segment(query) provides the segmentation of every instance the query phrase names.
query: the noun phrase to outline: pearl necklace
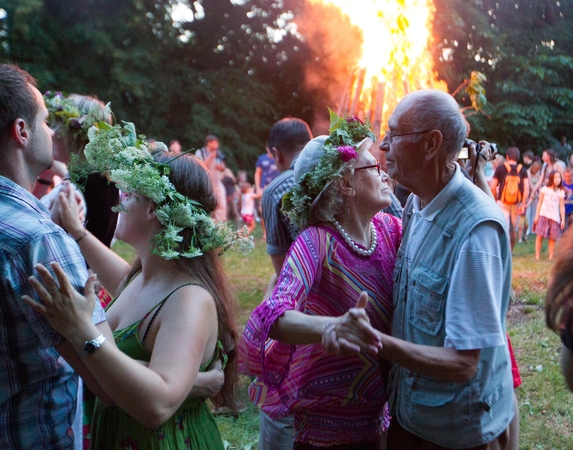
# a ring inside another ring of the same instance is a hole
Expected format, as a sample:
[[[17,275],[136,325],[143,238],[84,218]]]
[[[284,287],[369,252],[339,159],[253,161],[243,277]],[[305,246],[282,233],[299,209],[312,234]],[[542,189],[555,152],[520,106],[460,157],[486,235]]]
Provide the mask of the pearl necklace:
[[[370,227],[371,243],[370,247],[366,250],[360,247],[351,239],[346,231],[342,227],[336,219],[333,219],[332,222],[337,230],[342,236],[345,242],[349,245],[352,250],[362,256],[371,256],[376,249],[377,245],[377,234],[374,226],[370,222]]]

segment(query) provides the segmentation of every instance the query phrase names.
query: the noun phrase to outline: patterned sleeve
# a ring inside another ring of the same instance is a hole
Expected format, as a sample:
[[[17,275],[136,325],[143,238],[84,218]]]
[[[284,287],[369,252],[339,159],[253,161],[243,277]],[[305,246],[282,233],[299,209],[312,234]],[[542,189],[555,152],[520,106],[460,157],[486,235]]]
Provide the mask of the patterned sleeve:
[[[316,228],[309,228],[300,235],[292,246],[282,269],[276,286],[270,298],[266,299],[252,313],[245,327],[239,348],[241,371],[250,375],[260,377],[267,386],[275,386],[281,383],[284,378],[288,373],[293,349],[296,347],[267,338],[274,321],[287,311],[296,309],[298,302],[305,298],[318,276],[320,268],[319,241],[321,235]]]
[[[22,295],[27,295],[40,301],[28,280],[31,275],[39,276],[34,267],[38,264],[42,264],[55,276],[50,266],[50,262],[54,261],[58,262],[68,277],[72,286],[82,294],[88,276],[85,262],[76,243],[72,239],[62,232],[56,231],[39,235],[16,255],[12,265],[8,269],[8,277],[12,282],[13,295],[31,327],[38,336],[43,345],[50,347],[62,341],[63,337],[54,331],[44,318],[23,302]],[[93,323],[97,324],[106,320],[105,314],[97,300],[92,319]]]

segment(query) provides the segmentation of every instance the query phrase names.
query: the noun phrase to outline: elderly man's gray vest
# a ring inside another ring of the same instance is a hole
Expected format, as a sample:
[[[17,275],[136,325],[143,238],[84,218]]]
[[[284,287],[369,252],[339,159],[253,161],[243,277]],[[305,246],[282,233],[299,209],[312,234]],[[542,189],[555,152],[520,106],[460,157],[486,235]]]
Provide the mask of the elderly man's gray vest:
[[[439,347],[444,347],[446,301],[450,285],[450,279],[462,245],[476,225],[485,222],[496,223],[506,231],[501,243],[504,286],[501,317],[504,332],[511,287],[511,252],[504,218],[498,206],[482,192],[465,179],[462,187],[435,216],[430,229],[409,266],[404,261],[409,238],[408,225],[404,226],[402,245],[398,253],[394,277],[394,313],[392,327],[392,336],[417,344]],[[504,431],[513,417],[513,384],[508,346],[482,348],[477,370],[471,381],[464,384],[439,380],[416,373],[396,365],[392,367],[389,384],[391,414],[404,428],[421,437],[445,447],[466,448],[490,442]],[[479,274],[468,273],[467,278],[474,280]],[[410,210],[411,197],[404,213]]]

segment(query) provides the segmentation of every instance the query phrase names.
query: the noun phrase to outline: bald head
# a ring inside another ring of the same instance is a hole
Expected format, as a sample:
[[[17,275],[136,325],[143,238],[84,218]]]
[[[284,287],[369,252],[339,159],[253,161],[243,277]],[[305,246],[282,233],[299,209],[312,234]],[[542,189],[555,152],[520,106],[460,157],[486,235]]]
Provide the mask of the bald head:
[[[439,90],[430,89],[412,92],[404,97],[395,109],[394,114],[399,115],[401,123],[414,130],[425,130],[436,129],[440,131],[444,139],[442,145],[442,153],[451,160],[455,160],[468,134],[469,126],[458,105],[454,98],[449,94]]]

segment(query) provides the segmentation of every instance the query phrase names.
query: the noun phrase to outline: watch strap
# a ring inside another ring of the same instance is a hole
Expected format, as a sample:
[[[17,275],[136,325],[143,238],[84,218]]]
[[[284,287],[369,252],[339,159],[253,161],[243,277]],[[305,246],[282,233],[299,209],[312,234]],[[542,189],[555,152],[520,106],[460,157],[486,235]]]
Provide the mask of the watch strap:
[[[94,339],[85,342],[82,348],[78,353],[80,358],[84,358],[89,356],[95,353],[101,346],[105,342],[106,338],[103,334],[101,334]]]

